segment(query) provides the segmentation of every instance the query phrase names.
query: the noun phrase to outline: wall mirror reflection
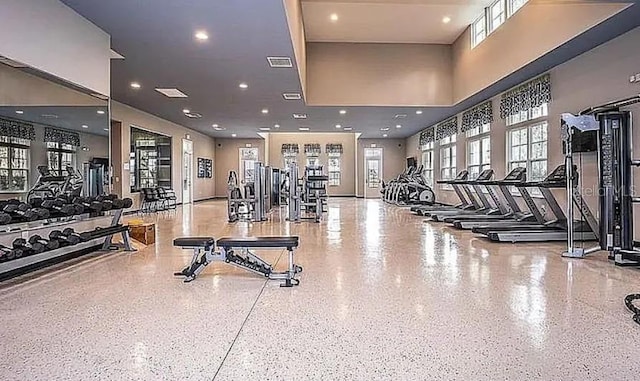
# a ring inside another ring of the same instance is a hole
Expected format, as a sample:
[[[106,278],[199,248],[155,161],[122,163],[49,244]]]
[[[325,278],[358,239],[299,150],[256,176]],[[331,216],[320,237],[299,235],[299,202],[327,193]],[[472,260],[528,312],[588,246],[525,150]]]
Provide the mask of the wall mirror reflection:
[[[131,125],[131,145],[129,166],[130,174],[130,182],[131,192],[138,192],[144,188],[154,188],[158,187],[171,188],[171,173],[172,169],[171,156],[172,138],[167,136],[139,128]]]

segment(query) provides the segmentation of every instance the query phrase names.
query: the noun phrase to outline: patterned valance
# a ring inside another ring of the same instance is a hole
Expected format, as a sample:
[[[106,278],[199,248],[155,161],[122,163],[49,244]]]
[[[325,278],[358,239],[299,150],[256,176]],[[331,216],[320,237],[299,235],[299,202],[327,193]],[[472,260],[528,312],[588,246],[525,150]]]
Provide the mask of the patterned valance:
[[[8,119],[0,118],[0,135],[10,137],[23,139],[30,140],[35,140],[35,134],[34,125],[20,121]]]
[[[321,145],[317,143],[313,143],[311,144],[304,144],[304,151],[306,155],[311,156],[319,156],[321,153]]]
[[[551,101],[551,86],[550,75],[546,74],[521,85],[504,93],[501,98],[500,107],[500,117],[505,120],[508,116],[516,114],[522,111],[526,111],[530,109]]]
[[[420,133],[419,143],[420,147],[424,147],[435,140],[435,128],[436,127],[432,126],[424,130]]]
[[[435,139],[438,140],[442,139],[442,138],[454,135],[458,133],[458,120],[457,116],[448,119],[436,125]]]
[[[342,154],[343,152],[343,148],[342,144],[326,144],[325,149],[327,154]]]
[[[74,146],[80,146],[80,138],[78,133],[70,131],[62,130],[49,127],[45,127],[44,142],[54,142],[64,144],[68,144]]]
[[[297,155],[299,152],[299,148],[298,144],[282,144],[281,153],[284,155]]]
[[[466,111],[462,114],[462,119],[461,132],[465,132],[472,129],[483,126],[484,125],[493,122],[493,110],[491,101],[487,101],[470,109]]]

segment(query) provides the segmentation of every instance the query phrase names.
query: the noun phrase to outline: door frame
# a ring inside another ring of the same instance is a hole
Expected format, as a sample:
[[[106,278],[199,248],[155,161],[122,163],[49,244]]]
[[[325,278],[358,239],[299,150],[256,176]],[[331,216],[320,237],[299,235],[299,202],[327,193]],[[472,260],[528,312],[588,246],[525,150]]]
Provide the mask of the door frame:
[[[193,141],[188,139],[182,139],[181,174],[182,199],[182,203],[184,204],[193,203]],[[189,189],[185,190],[186,181],[188,181],[185,177],[185,155],[189,155],[191,163],[190,163],[188,176],[190,180],[187,187]]]
[[[364,187],[363,197],[366,199],[368,198],[373,199],[377,198],[381,198],[380,189],[384,176],[384,151],[382,147],[364,147],[363,154],[364,155],[363,160]],[[369,188],[368,176],[367,165],[368,164],[367,153],[368,150],[374,150],[379,152],[380,169],[379,178],[380,182],[379,187],[375,189],[375,192],[373,196],[370,195],[374,190],[373,188]]]

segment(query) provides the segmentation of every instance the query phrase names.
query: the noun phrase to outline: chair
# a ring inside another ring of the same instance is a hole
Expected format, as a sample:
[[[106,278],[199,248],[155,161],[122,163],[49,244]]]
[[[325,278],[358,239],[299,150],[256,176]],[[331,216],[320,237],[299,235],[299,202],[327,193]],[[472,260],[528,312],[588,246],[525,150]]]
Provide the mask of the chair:
[[[163,187],[157,187],[156,189],[162,210],[171,209],[176,209],[177,203],[177,198],[174,191],[172,189],[168,189]]]
[[[142,188],[142,198],[143,196],[141,210],[143,212],[156,212],[160,204],[161,200],[158,195],[158,192],[153,188]]]

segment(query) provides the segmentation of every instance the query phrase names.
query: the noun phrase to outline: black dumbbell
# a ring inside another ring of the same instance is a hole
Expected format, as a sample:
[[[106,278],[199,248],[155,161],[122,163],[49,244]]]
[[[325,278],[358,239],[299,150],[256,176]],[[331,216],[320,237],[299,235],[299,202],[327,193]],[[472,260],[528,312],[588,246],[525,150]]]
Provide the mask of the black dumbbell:
[[[11,248],[6,247],[2,245],[0,245],[0,259],[1,261],[10,260],[17,258],[19,258],[23,256],[23,252],[21,249]]]
[[[71,204],[65,204],[63,200],[57,199],[48,199],[43,201],[41,205],[42,207],[56,212],[66,216],[70,216],[76,214],[76,208]]]
[[[4,212],[0,212],[0,225],[4,225],[10,223],[12,219],[10,215]]]
[[[101,212],[103,209],[103,205],[101,202],[90,200],[92,199],[81,197],[77,197],[72,201],[76,204],[81,204],[85,209],[85,211],[92,212]]]
[[[43,244],[39,242],[35,242],[31,244],[26,240],[22,238],[18,238],[13,241],[13,248],[22,250],[24,254],[28,255],[37,254],[44,252],[46,248]]]
[[[76,237],[76,239],[80,242],[85,241],[85,240],[81,234],[75,232],[73,228],[65,228],[62,232],[65,236],[69,237],[71,236]]]
[[[36,221],[39,217],[37,213],[33,211],[30,205],[25,203],[11,203],[4,206],[3,209],[4,212],[14,216],[15,217],[28,221]]]
[[[62,246],[75,245],[81,242],[81,240],[79,237],[72,235],[67,235],[62,232],[58,230],[54,230],[50,232],[49,237],[50,240],[57,240]]]
[[[125,201],[114,194],[110,194],[108,195],[102,195],[95,198],[99,201],[110,201],[112,205],[112,209],[121,209],[125,206]]]
[[[32,246],[33,244],[38,243],[42,244],[45,248],[45,250],[54,250],[59,248],[60,246],[60,242],[56,240],[47,240],[38,235],[35,235],[30,237],[28,241]]]

